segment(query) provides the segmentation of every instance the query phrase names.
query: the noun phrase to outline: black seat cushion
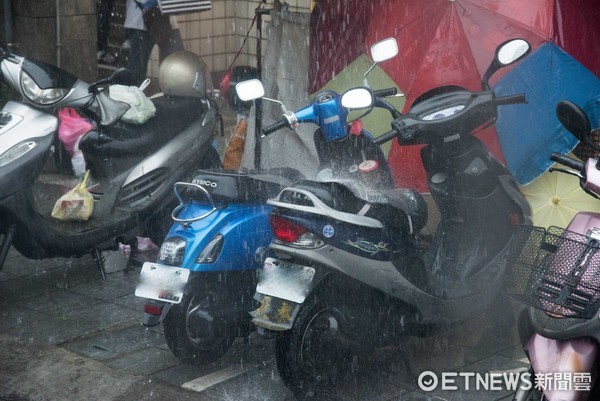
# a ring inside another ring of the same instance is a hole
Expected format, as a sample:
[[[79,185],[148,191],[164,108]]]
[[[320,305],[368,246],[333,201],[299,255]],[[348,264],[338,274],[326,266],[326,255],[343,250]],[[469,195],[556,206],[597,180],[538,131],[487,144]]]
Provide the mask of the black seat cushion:
[[[131,124],[120,122],[113,126],[100,131],[94,130],[86,134],[81,140],[80,147],[86,156],[97,157],[118,157],[130,155],[135,156],[143,156],[151,153],[196,121],[200,119],[204,113],[205,107],[198,98],[174,97],[162,96],[152,100],[156,107],[156,115],[143,124]]]
[[[228,170],[198,170],[192,182],[193,183],[201,186],[208,191],[216,201],[266,203],[269,198],[275,197],[284,188],[291,185],[303,177],[301,173],[296,170],[289,168],[275,168],[277,169],[263,170],[240,171]],[[204,196],[190,189],[188,196],[200,199]]]

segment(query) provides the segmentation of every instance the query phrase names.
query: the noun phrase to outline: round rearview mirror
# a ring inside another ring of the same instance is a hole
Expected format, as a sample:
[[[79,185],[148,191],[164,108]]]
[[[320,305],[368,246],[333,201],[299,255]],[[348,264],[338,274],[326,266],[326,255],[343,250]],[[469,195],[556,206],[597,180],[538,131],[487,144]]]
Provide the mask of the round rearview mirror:
[[[530,45],[526,40],[522,39],[514,39],[504,43],[498,48],[496,57],[498,62],[502,66],[506,66],[511,64],[515,62],[523,57],[530,52]]]
[[[371,45],[371,56],[374,62],[378,63],[392,58],[398,54],[398,47],[395,38],[388,38]]]
[[[359,88],[354,88],[347,91],[341,96],[341,102],[342,106],[348,109],[358,109],[371,107],[373,104],[373,97],[372,92],[367,88],[361,87]]]
[[[235,89],[238,96],[240,100],[244,102],[253,100],[261,98],[265,95],[264,87],[260,80],[256,79],[250,79],[252,80],[243,81],[236,84]]]

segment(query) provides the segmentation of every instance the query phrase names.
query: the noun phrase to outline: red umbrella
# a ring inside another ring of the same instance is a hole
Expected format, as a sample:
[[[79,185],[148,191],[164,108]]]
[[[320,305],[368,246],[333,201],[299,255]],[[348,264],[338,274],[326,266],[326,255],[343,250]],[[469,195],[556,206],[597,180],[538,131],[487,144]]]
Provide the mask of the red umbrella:
[[[408,107],[421,95],[434,88],[442,86],[457,86],[476,91],[481,87],[481,78],[492,58],[497,45],[510,38],[520,37],[529,41],[534,50],[548,41],[553,41],[598,75],[600,68],[600,30],[598,22],[600,15],[600,2],[593,0],[428,0],[422,1],[400,0],[378,0],[373,3],[371,23],[365,39],[366,45],[391,36],[397,39],[400,51],[400,56],[381,65],[405,93]],[[393,143],[389,158],[398,185],[427,190],[418,149],[401,147]],[[494,154],[502,159],[502,153],[493,127],[478,134]],[[505,74],[506,70],[495,75],[492,84]]]

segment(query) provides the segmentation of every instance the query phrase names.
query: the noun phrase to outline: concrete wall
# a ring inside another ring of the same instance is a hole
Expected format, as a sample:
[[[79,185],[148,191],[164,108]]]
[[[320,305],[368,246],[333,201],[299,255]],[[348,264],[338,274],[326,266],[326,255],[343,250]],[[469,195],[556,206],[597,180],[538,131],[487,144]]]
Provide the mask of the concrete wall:
[[[59,64],[63,68],[86,81],[94,81],[97,76],[96,47],[96,0],[58,0],[60,20],[60,46],[57,47],[56,0],[20,0],[12,1],[14,18],[14,34],[19,53],[34,58],[54,64]]]
[[[15,41],[21,54],[57,65],[56,14],[56,5],[58,1],[60,12],[60,63],[63,68],[89,82],[94,81],[98,76],[96,53],[96,0],[16,0],[12,0],[13,8]],[[255,10],[261,3],[257,0],[212,0],[212,10],[204,12],[183,14],[176,17],[184,42],[185,48],[201,55],[213,72],[224,71],[230,64],[241,46],[254,18]],[[256,65],[257,30],[256,25],[250,30],[250,35],[235,65]],[[299,12],[309,12],[311,0],[288,0],[289,10]],[[155,48],[149,64],[149,76],[158,77],[158,49]],[[266,14],[263,18],[263,35],[267,32],[264,27],[270,18]],[[273,8],[275,0],[267,0],[266,8]],[[263,53],[268,40],[263,36]],[[121,21],[124,16],[119,14]]]

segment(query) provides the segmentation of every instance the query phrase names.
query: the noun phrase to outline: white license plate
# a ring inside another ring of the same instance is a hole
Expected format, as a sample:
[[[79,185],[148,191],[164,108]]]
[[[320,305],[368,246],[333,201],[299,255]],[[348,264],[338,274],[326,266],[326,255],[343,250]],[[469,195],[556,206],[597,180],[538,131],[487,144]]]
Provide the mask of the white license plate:
[[[297,303],[303,303],[313,286],[313,280],[315,273],[315,269],[311,267],[294,264],[271,258],[266,258],[263,268],[259,272],[259,281],[256,291],[261,294],[283,299]]]
[[[190,270],[177,267],[166,266],[154,263],[147,262],[143,264],[135,294],[139,297],[157,300],[176,304],[181,302],[186,284],[189,278]]]

